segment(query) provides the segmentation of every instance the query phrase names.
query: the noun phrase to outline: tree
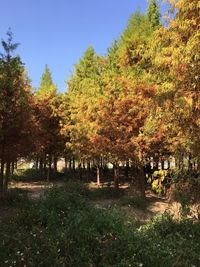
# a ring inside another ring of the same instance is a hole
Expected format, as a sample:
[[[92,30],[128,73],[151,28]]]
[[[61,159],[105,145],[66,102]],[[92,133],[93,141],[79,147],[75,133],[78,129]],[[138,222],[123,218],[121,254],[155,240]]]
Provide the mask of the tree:
[[[6,194],[8,186],[8,181],[10,173],[11,162],[16,160],[20,156],[27,154],[29,149],[26,145],[32,136],[30,124],[32,119],[31,104],[32,100],[31,89],[23,64],[19,56],[13,56],[13,54],[18,45],[17,43],[13,43],[13,36],[10,30],[7,33],[7,40],[3,40],[2,45],[5,52],[1,54],[0,63],[0,145],[1,172],[0,179],[0,193],[4,195]]]
[[[153,30],[155,30],[159,26],[161,25],[160,21],[160,17],[159,8],[157,4],[157,1],[155,0],[150,0],[149,3],[148,7],[147,12],[148,19]]]
[[[57,110],[60,104],[60,100],[59,95],[56,94],[56,87],[52,81],[51,72],[46,64],[44,72],[41,79],[40,87],[36,92],[35,97],[37,105],[35,109],[35,114],[38,126],[37,138],[38,140],[36,144],[36,157],[39,161],[40,165],[40,169],[45,178],[49,181],[51,173],[52,162],[54,162],[54,168],[57,172],[57,159],[61,149],[64,145],[64,141],[60,133],[60,118]],[[46,167],[48,162],[48,168]]]
[[[199,60],[199,43],[200,39],[199,20],[199,12],[198,1],[192,1],[180,0],[172,3],[175,14],[171,20],[168,28],[162,27],[155,32],[151,50],[152,52],[152,58],[154,63],[151,72],[157,84],[158,92],[158,98],[161,100],[163,124],[169,125],[166,137],[170,140],[169,145],[172,153],[177,155],[178,158],[183,158],[183,155],[191,155],[199,160],[199,119],[200,111],[199,99],[200,93],[199,84],[199,73],[200,69]]]

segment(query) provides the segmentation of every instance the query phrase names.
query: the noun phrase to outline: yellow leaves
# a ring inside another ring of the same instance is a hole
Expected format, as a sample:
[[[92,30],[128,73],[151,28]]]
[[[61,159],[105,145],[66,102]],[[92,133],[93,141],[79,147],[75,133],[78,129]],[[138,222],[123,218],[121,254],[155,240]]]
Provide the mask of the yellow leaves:
[[[190,96],[184,96],[184,98],[186,102],[189,106],[190,107],[192,107],[193,103],[193,98]]]

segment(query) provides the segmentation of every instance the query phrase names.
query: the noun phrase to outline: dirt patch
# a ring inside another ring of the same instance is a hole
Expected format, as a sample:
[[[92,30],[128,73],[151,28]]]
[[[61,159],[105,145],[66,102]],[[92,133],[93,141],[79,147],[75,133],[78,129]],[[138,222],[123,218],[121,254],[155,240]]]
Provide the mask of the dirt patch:
[[[28,195],[31,199],[37,199],[41,197],[44,193],[45,190],[52,187],[53,185],[52,183],[38,182],[31,182],[27,183],[21,182],[11,182],[9,186],[9,188],[14,188],[21,189],[27,191]]]

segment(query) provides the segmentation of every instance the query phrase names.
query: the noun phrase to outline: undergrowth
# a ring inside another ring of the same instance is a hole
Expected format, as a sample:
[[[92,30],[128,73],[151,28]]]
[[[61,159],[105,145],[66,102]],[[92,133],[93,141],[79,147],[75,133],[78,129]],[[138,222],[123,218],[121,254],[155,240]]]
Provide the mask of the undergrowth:
[[[135,267],[189,267],[200,266],[200,223],[187,220],[177,221],[167,214],[156,218],[142,226],[138,226],[135,222],[131,222],[127,225],[117,209],[107,211],[95,208],[88,202],[89,193],[88,189],[79,184],[69,182],[65,187],[49,189],[46,193],[44,197],[37,201],[24,203],[23,209],[12,220],[2,223],[0,230],[0,266],[35,267],[111,267],[126,267],[130,266]]]

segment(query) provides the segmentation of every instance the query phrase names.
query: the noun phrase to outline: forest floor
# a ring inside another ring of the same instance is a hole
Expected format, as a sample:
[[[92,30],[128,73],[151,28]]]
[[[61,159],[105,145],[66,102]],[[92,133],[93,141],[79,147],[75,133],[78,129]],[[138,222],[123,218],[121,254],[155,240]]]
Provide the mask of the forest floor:
[[[160,197],[149,190],[146,193],[146,198],[145,205],[140,205],[140,199],[136,199],[136,203],[132,203],[131,195],[130,197],[125,196],[109,197],[109,190],[105,195],[104,193],[99,196],[92,198],[89,200],[91,204],[98,208],[107,210],[115,208],[119,210],[131,219],[134,219],[143,222],[147,221],[151,219],[155,216],[161,214],[170,209],[172,206],[165,197]],[[10,189],[16,189],[27,193],[28,197],[33,200],[39,199],[44,194],[45,190],[54,186],[64,186],[64,182],[59,181],[52,183],[47,183],[42,181],[30,182],[23,182],[21,181],[17,182],[15,181],[10,183]],[[17,208],[16,208],[11,205],[0,206],[0,221],[5,217],[9,217],[13,215],[17,212]],[[102,184],[102,188],[98,188],[95,183],[88,183],[87,186],[91,192],[101,191],[101,189],[107,189],[106,184]],[[120,189],[125,191],[128,190],[129,184],[121,184]],[[176,208],[178,211],[178,206]]]

